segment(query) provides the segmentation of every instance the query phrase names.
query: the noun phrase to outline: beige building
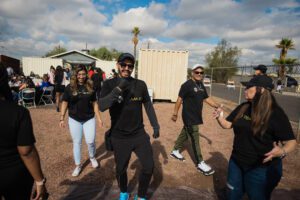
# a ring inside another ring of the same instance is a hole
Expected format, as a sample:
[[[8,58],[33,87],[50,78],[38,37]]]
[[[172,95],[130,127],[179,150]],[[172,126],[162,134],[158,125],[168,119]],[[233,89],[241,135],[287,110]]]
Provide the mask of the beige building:
[[[138,70],[138,78],[145,81],[149,89],[153,91],[153,99],[164,100],[170,100],[173,102],[177,101],[178,94],[181,84],[187,80],[188,55],[188,51],[157,50],[151,49],[139,49]]]

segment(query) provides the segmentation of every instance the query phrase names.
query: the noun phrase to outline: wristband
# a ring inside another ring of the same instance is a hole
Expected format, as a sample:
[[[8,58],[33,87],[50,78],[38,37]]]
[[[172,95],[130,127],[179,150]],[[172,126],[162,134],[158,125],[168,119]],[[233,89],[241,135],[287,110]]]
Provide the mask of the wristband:
[[[287,154],[283,147],[281,148],[283,152],[281,156],[280,157],[282,160],[285,156],[286,157]]]
[[[46,178],[42,178],[44,179],[41,181],[35,181],[35,182],[37,186],[41,186],[45,184],[46,182]]]

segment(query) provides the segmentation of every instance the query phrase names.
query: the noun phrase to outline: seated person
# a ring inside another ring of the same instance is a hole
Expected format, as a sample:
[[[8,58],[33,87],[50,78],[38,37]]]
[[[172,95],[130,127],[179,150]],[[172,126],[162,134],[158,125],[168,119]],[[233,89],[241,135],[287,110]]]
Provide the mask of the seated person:
[[[47,74],[44,74],[43,76],[41,85],[39,86],[39,90],[41,90],[41,91],[45,88],[50,86],[49,78]]]

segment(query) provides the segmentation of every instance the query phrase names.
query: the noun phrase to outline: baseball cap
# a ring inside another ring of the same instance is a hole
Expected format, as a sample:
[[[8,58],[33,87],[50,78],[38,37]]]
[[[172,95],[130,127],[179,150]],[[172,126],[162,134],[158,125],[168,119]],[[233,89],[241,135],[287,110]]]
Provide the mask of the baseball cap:
[[[117,61],[118,62],[123,62],[127,59],[131,60],[133,63],[134,65],[135,63],[135,59],[133,55],[129,53],[122,53],[119,57]]]
[[[205,65],[201,64],[197,64],[199,63],[196,64],[192,66],[192,70],[194,70],[201,67],[204,68],[203,66]]]
[[[268,68],[264,65],[261,64],[253,68],[255,70],[259,70],[263,72],[264,73],[266,73],[267,69]]]
[[[241,84],[245,86],[247,89],[254,86],[262,87],[267,89],[271,91],[274,87],[273,82],[271,78],[265,75],[260,75],[256,76],[249,81],[247,82],[241,82]]]

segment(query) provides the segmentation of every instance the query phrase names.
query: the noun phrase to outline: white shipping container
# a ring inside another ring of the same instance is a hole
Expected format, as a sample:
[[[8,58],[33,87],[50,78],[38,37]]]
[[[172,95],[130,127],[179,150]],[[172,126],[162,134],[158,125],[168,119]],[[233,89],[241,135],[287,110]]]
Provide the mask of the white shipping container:
[[[46,74],[50,71],[50,67],[51,65],[55,67],[55,69],[58,65],[63,66],[63,61],[62,59],[52,58],[48,58],[30,57],[22,57],[22,66],[24,74],[24,75],[29,76],[31,71],[40,76],[44,75],[42,74]]]
[[[147,84],[148,88],[151,88],[153,92],[153,99],[167,100],[171,100],[173,102],[177,101],[178,94],[181,84],[185,82],[187,79],[188,55],[188,51],[157,50],[151,49],[139,49],[138,72],[138,78],[145,81]]]
[[[116,61],[111,61],[97,60],[96,63],[96,67],[103,69],[101,70],[105,72],[107,78],[109,78],[110,77],[112,73],[112,69],[115,69],[117,71],[116,65]]]

